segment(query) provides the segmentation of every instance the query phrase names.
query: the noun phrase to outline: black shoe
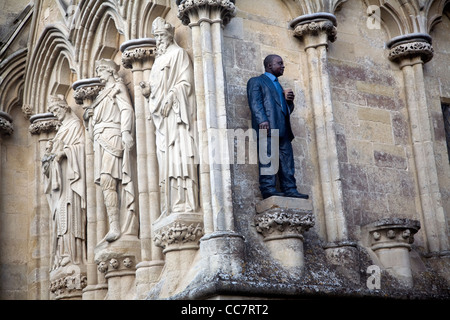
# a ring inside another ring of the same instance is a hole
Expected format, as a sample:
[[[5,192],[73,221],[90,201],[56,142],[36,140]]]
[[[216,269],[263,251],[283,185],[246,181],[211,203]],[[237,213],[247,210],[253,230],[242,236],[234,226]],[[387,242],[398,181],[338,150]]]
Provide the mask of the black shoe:
[[[309,199],[309,195],[300,193],[297,191],[290,191],[292,192],[288,192],[284,193],[285,198],[286,197],[289,197],[305,199]]]
[[[274,191],[276,192],[262,193],[263,200],[264,199],[266,199],[272,196],[278,196],[282,197],[286,195],[285,194],[280,192]]]

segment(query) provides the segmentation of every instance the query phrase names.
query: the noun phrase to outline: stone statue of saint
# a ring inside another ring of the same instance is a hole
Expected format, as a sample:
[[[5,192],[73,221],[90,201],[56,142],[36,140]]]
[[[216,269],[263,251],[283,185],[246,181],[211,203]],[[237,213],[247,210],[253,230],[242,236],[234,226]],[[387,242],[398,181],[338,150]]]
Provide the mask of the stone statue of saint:
[[[85,148],[84,127],[81,120],[72,112],[63,96],[51,96],[48,110],[55,115],[61,124],[54,138],[48,142],[45,155],[42,160],[42,169],[44,174],[45,190],[50,206],[52,218],[52,270],[71,264],[79,264],[86,261],[86,204],[85,155]]]
[[[100,185],[103,193],[103,198],[109,222],[109,231],[104,238],[108,243],[116,240],[123,234],[137,235],[137,219],[135,215],[135,195],[130,157],[134,142],[133,136],[135,119],[130,96],[127,88],[118,74],[119,67],[114,61],[107,59],[96,61],[96,73],[105,86],[96,98],[88,112],[92,116],[91,125],[94,144],[94,167],[95,183]]]
[[[159,16],[153,23],[152,32],[155,37],[157,55],[150,75],[149,84],[141,83],[144,96],[149,97],[149,107],[156,130],[156,143],[159,168],[159,181],[161,193],[162,214],[166,215],[175,212],[197,212],[199,207],[198,193],[198,166],[196,162],[197,151],[196,136],[196,105],[194,88],[193,67],[187,52],[174,41],[174,27]]]

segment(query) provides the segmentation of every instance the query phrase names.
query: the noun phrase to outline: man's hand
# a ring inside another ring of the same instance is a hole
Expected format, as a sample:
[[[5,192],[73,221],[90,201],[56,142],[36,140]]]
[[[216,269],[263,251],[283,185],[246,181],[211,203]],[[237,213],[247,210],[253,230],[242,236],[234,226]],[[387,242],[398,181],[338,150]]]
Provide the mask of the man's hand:
[[[285,97],[287,102],[293,102],[295,98],[295,95],[292,89],[288,89],[284,90]]]
[[[268,121],[266,121],[259,124],[259,129],[265,129],[269,130],[270,129],[270,125]]]
[[[163,109],[161,110],[161,114],[163,117],[167,117],[168,116],[171,109],[173,105],[174,101],[174,97],[172,93],[170,92],[165,100],[163,104]]]
[[[128,131],[124,131],[122,134],[122,141],[123,145],[129,149],[130,149],[134,146],[134,142],[133,137],[132,137],[130,132]]]

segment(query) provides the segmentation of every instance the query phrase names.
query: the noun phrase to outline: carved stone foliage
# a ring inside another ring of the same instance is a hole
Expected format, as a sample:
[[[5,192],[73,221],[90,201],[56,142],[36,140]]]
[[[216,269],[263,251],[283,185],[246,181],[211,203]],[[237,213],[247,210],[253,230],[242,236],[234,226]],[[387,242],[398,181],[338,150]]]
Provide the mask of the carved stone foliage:
[[[107,273],[109,271],[133,270],[135,269],[132,269],[136,266],[136,262],[134,257],[130,256],[129,257],[125,256],[123,257],[113,257],[106,261],[101,261],[99,262],[97,267],[99,272],[103,273]]]
[[[81,274],[76,272],[72,274],[65,274],[58,278],[51,280],[50,285],[50,292],[54,295],[55,299],[60,299],[81,296],[81,292],[87,285],[87,278],[85,274]]]
[[[231,19],[236,15],[236,9],[234,0],[177,0],[178,8],[178,17],[182,22],[183,24],[188,25],[191,21],[188,13],[192,10],[198,10],[205,7],[211,7],[219,9],[221,13],[221,20],[224,25],[228,24]]]
[[[255,217],[255,223],[256,231],[262,234],[265,239],[272,238],[283,234],[296,235],[301,238],[304,231],[308,230],[314,226],[314,217],[311,211],[300,211],[295,209],[277,208],[267,210],[267,211]]]
[[[13,129],[12,119],[7,113],[3,112],[0,111],[0,135],[4,134],[6,135],[10,135],[12,134],[14,130]]]
[[[123,52],[122,57],[122,63],[125,68],[129,69],[133,69],[133,62],[150,60],[155,58],[156,52],[155,48],[156,44],[156,40],[151,38],[146,38],[144,39],[140,39],[136,40],[128,41],[126,47],[121,46],[121,51]]]
[[[82,105],[85,100],[94,100],[97,96],[104,88],[104,84],[100,84],[100,79],[96,78],[88,79],[78,81],[73,84],[74,91],[73,96],[77,104]]]
[[[336,18],[334,15],[326,13],[317,13],[313,14],[301,16],[291,21],[290,25],[294,30],[294,35],[301,38],[308,34],[317,36],[321,33],[326,32],[329,41],[334,42],[336,39],[337,31],[336,24],[337,26]]]
[[[398,62],[404,59],[409,58],[420,56],[425,64],[433,58],[434,52],[431,42],[431,37],[425,34],[412,34],[408,35],[397,37],[388,42],[387,45],[390,50],[389,55],[389,59],[392,61],[396,61]]]
[[[52,113],[48,113],[44,114],[41,114],[33,116],[30,119],[31,125],[29,128],[29,132],[34,135],[34,134],[38,134],[52,132],[56,131],[60,125],[60,121],[54,117]]]
[[[197,246],[198,242],[204,233],[203,229],[203,225],[200,223],[191,223],[175,222],[169,225],[156,231],[154,235],[154,240],[156,245],[165,249],[172,245],[178,246],[186,244],[190,245],[195,244],[193,245]]]

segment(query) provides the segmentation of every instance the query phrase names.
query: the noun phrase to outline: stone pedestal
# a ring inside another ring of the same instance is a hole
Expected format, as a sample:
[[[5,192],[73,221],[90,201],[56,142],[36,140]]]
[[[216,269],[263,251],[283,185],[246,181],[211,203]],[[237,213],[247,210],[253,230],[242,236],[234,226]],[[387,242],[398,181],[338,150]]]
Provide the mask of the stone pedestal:
[[[199,249],[199,239],[204,235],[203,226],[203,215],[199,213],[172,213],[159,219],[153,224],[154,238],[155,245],[162,248],[165,256],[165,264],[162,272],[161,279],[167,279],[161,284],[160,298],[164,298],[169,297],[182,290],[189,283],[189,279],[185,277],[190,268]]]
[[[139,260],[140,262],[140,251],[141,251],[139,239],[134,236],[123,235],[120,239],[110,243],[105,241],[100,243],[95,249],[95,261],[100,272],[104,273],[108,286],[108,292],[105,298],[107,300],[132,300],[135,296],[135,283],[136,265]]]
[[[257,214],[255,220],[256,230],[263,235],[265,243],[273,258],[280,262],[285,267],[293,271],[301,272],[304,266],[303,243],[303,233],[314,225],[314,220],[311,202],[308,200],[293,198],[279,197],[275,196],[264,200],[256,205]]]
[[[82,297],[82,292],[87,284],[86,269],[86,265],[72,265],[72,264],[64,267],[60,267],[50,272],[50,285],[51,299],[58,300],[80,300]]]
[[[419,221],[415,220],[395,218],[387,218],[375,222],[365,226],[364,230],[367,236],[366,242],[376,255],[382,268],[384,268],[391,274],[407,286],[412,288],[413,282],[410,258],[411,245],[414,241],[414,234],[420,229],[420,225]]]

